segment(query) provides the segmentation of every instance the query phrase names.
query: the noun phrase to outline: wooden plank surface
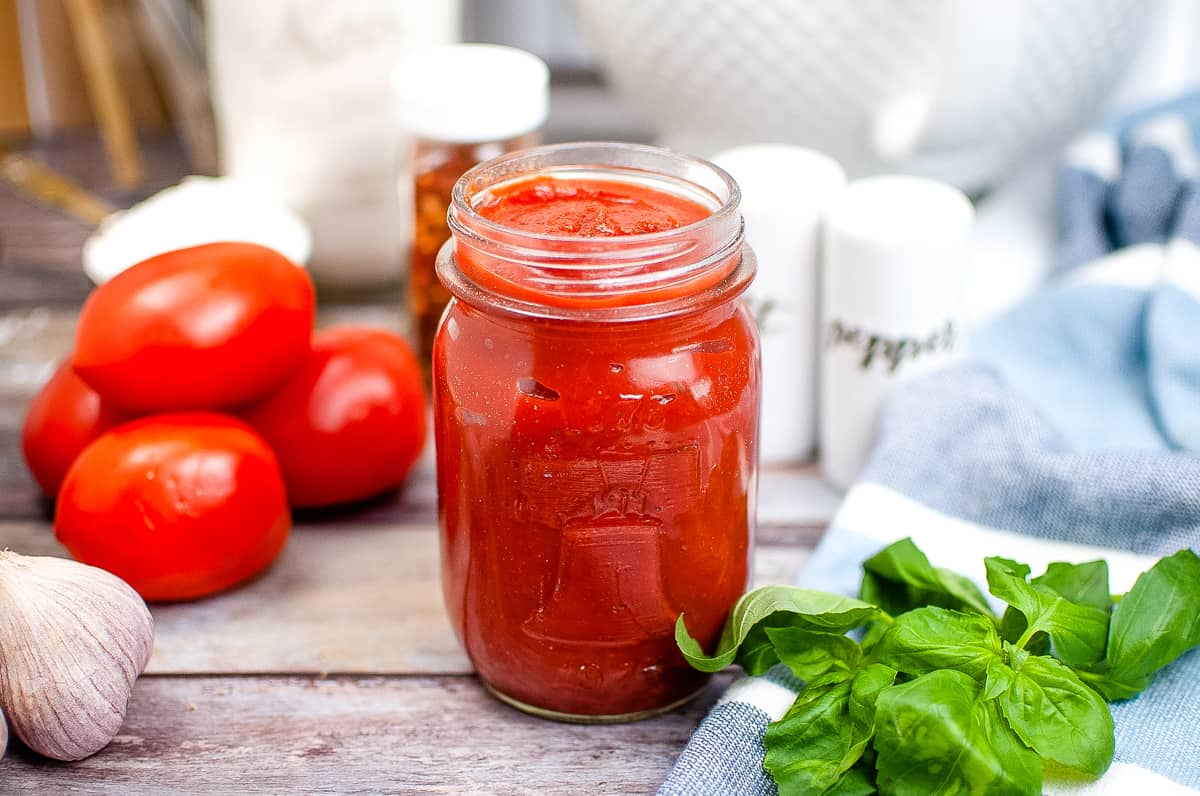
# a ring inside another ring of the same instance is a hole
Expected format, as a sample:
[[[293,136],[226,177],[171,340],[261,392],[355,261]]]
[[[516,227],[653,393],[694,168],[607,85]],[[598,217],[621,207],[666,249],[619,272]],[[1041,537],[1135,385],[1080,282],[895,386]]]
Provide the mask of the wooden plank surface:
[[[659,785],[688,736],[731,677],[723,674],[685,708],[651,720],[624,725],[586,726],[553,723],[523,715],[488,696],[472,677],[355,678],[144,678],[137,683],[125,726],[110,747],[97,756],[75,764],[48,764],[17,748],[0,765],[0,792],[7,794],[279,794],[301,792],[368,794],[391,792],[442,794],[551,794],[651,793]]]
[[[454,638],[442,604],[437,534],[432,523],[416,525],[332,523],[296,527],[282,556],[266,574],[241,588],[197,602],[151,606],[157,624],[154,654],[147,670],[149,674],[468,674],[472,670]],[[0,547],[34,555],[65,555],[46,522],[0,522]],[[793,546],[760,546],[756,553],[756,584],[794,581],[808,554],[807,549]]]

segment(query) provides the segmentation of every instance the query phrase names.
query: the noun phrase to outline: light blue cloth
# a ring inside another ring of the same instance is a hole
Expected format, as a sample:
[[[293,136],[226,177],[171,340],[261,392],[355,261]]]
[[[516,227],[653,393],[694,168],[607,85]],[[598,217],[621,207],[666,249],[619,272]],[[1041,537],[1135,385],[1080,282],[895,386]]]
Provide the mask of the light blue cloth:
[[[1200,551],[1200,295],[1200,192],[1197,188],[1197,133],[1200,129],[1200,95],[1139,114],[1090,136],[1069,154],[1060,180],[1061,272],[1056,283],[974,335],[967,362],[898,387],[883,411],[879,440],[858,486],[851,492],[838,518],[848,515],[848,503],[887,491],[951,522],[965,521],[995,534],[1015,533],[1043,540],[1080,543],[1159,557],[1187,546]],[[1137,792],[1157,794],[1164,781],[1200,792],[1200,651],[1192,651],[1170,667],[1139,697],[1113,706],[1116,729],[1116,767],[1124,766]],[[760,706],[730,699],[704,719],[659,793],[669,796],[776,793],[762,766],[762,734],[769,718]],[[856,593],[862,561],[883,546],[878,539],[834,522],[806,568],[803,585],[849,594]],[[1135,245],[1144,248],[1121,269],[1092,262],[1114,250]],[[910,534],[911,528],[893,528],[896,538]],[[1004,548],[979,553],[1007,555]]]

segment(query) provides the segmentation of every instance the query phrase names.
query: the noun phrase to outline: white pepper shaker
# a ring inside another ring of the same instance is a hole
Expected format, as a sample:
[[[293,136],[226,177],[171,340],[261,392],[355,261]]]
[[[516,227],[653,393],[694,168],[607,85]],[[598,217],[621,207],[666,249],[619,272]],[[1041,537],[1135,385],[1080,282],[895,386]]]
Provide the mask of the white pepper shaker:
[[[781,144],[754,144],[731,149],[712,157],[713,162],[730,173],[742,189],[741,210],[746,224],[746,237],[758,260],[758,272],[746,296],[758,322],[762,349],[762,417],[759,454],[765,463],[795,462],[811,457],[816,439],[818,284],[821,218],[825,209],[844,187],[846,178],[841,166],[828,156],[812,150]]]
[[[853,181],[830,207],[825,222],[825,248],[822,272],[820,427],[821,469],[827,480],[845,489],[858,477],[877,435],[878,413],[888,392],[900,381],[948,364],[960,352],[964,330],[963,287],[965,272],[965,244],[975,215],[970,201],[956,188],[934,180],[907,176],[884,176]]]

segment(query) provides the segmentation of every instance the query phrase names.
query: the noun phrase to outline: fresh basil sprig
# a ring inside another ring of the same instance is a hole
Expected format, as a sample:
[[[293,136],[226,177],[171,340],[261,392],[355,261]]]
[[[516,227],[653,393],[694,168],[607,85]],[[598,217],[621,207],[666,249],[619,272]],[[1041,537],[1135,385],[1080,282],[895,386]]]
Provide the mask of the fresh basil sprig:
[[[1186,549],[1163,559],[1137,579],[1133,587],[1113,608],[1104,660],[1080,673],[1083,680],[1111,701],[1131,698],[1146,688],[1157,671],[1200,643],[1200,557]]]
[[[1118,599],[1109,593],[1107,565],[1101,561],[1078,564],[1056,563],[1031,581],[1029,566],[1004,558],[985,559],[989,591],[1008,606],[998,619],[981,591],[967,577],[933,566],[910,539],[889,546],[865,562],[860,600],[789,586],[768,586],[745,595],[732,612],[714,654],[707,656],[679,617],[675,639],[688,661],[701,671],[716,671],[734,662],[755,675],[781,663],[806,684],[785,716],[766,728],[764,765],[783,793],[850,796],[952,793],[1038,794],[1047,765],[1083,777],[1100,777],[1112,762],[1114,723],[1105,701],[1129,698],[1148,686],[1157,671],[1200,642],[1200,557],[1186,549],[1163,559],[1140,577],[1127,595]],[[862,627],[858,641],[845,634]]]
[[[1039,794],[1042,777],[1041,762],[1036,753],[1024,746],[1004,721],[996,701],[984,699],[982,684],[965,673],[945,668],[894,686],[880,694],[877,710],[878,728],[874,743],[877,754],[877,785],[881,793],[909,796],[964,793]]]
[[[880,664],[870,664],[856,671],[835,671],[810,681],[785,716],[767,728],[765,742],[767,750],[764,765],[777,782],[787,782],[795,792],[823,793],[837,786],[862,756],[875,732],[876,705],[879,694],[892,685],[897,675],[895,670]],[[852,778],[862,778],[864,771]]]
[[[988,602],[974,582],[962,575],[946,569],[933,567],[926,556],[908,537],[890,545],[863,563],[864,572],[860,592],[861,599],[894,616],[917,607],[932,605],[952,609],[977,612],[989,616],[993,615]]]
[[[779,662],[779,657],[767,634],[768,628],[793,627],[840,635],[863,624],[878,612],[877,608],[859,600],[819,591],[787,586],[767,586],[748,593],[739,600],[727,621],[716,651],[710,656],[705,654],[701,646],[686,630],[685,616],[681,614],[676,623],[676,642],[683,655],[694,668],[706,672],[720,671],[735,662],[751,674],[760,674]]]
[[[1074,602],[1044,582],[1031,584],[1027,579],[1031,567],[1004,558],[990,557],[985,560],[989,590],[1022,615],[1025,628],[1015,642],[1024,649],[1037,633],[1044,633],[1049,639],[1055,655],[1072,666],[1084,666],[1096,663],[1104,656],[1108,631],[1111,598],[1106,596],[1110,604],[1102,607]]]

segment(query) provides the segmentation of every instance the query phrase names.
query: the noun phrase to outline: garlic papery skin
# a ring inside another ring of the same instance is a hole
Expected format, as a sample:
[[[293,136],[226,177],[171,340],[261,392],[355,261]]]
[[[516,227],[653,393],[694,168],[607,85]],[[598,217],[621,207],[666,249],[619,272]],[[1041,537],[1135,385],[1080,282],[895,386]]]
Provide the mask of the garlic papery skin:
[[[153,649],[153,620],[142,598],[122,580],[101,569],[57,557],[28,557],[0,550],[0,708],[7,714],[10,728],[32,751],[62,761],[80,760],[104,748],[118,732],[124,720],[133,683],[145,668]]]

